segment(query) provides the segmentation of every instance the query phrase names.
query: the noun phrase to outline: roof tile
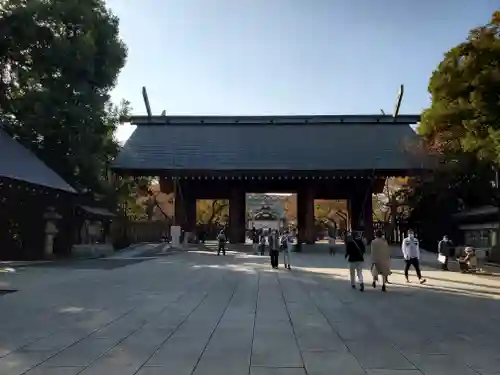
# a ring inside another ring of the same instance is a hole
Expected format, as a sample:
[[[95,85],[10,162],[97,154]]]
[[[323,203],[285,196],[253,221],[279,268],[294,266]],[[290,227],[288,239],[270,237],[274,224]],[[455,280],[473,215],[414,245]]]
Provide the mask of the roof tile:
[[[375,124],[337,123],[335,124],[303,124],[255,125],[199,124],[139,125],[121,150],[113,165],[113,169],[130,169],[143,170],[154,169],[177,170],[211,170],[215,171],[236,170],[280,170],[315,171],[384,169],[395,170],[421,169],[421,161],[408,151],[408,146],[413,142],[418,141],[418,137],[409,125],[385,123]]]

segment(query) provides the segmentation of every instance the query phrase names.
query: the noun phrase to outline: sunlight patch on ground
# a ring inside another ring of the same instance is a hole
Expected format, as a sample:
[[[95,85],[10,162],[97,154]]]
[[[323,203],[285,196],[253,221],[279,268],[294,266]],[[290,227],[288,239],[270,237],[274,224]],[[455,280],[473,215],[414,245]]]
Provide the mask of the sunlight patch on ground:
[[[215,255],[217,254],[213,252],[215,251],[198,250],[191,250],[190,253],[200,254],[211,255]],[[230,252],[228,251],[226,251],[226,254]]]
[[[80,307],[76,307],[70,306],[72,307],[66,307],[59,309],[59,312],[62,313],[73,313],[71,314],[79,313],[83,312],[85,309]]]
[[[221,269],[238,271],[247,273],[254,274],[257,272],[255,269],[249,267],[234,265],[228,264],[224,264],[226,265],[193,265],[192,267],[195,269],[206,268],[217,269]]]

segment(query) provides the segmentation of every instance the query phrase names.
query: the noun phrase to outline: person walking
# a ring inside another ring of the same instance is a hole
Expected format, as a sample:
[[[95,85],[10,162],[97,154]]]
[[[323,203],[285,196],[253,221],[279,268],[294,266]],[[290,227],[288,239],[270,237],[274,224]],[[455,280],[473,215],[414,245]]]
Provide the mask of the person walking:
[[[349,263],[349,267],[351,287],[356,290],[355,277],[355,273],[356,273],[359,283],[360,292],[364,291],[364,287],[362,269],[364,260],[365,246],[363,242],[359,236],[354,237],[350,234],[346,236],[346,241],[345,248],[346,250],[345,257]]]
[[[264,233],[265,232],[261,232],[259,240],[259,243],[260,255],[263,256],[265,252],[266,241],[266,237]]]
[[[268,238],[269,244],[269,248],[271,264],[272,268],[277,269],[279,264],[279,248],[280,244],[279,237],[276,231],[273,230],[269,236]]]
[[[283,249],[284,261],[284,265],[286,269],[291,270],[291,266],[290,261],[291,255],[293,248],[293,240],[294,236],[293,233],[285,233],[284,244]]]
[[[218,251],[217,255],[219,256],[222,250],[224,256],[226,255],[226,251],[225,247],[227,239],[225,233],[223,229],[219,232],[219,233],[217,237],[218,243]]]
[[[408,273],[410,266],[414,267],[418,278],[420,283],[422,284],[426,282],[426,278],[422,278],[419,261],[420,257],[419,241],[414,235],[414,231],[410,230],[407,237],[403,239],[402,244],[402,250],[403,256],[405,260],[405,268],[404,273],[406,281],[410,283]]]
[[[386,284],[388,277],[390,273],[390,249],[388,244],[386,240],[384,239],[381,231],[377,230],[375,234],[375,239],[371,243],[372,269],[373,280],[372,284],[373,288],[376,288],[376,284],[378,280],[378,275],[382,275],[382,291],[385,292],[386,290]]]
[[[259,240],[259,234],[255,227],[253,227],[252,230],[251,234],[252,238],[252,244],[254,256],[258,254]]]
[[[334,254],[335,256],[335,248],[337,232],[337,227],[335,221],[334,224],[332,228],[329,228],[328,233],[328,238],[329,254],[333,256]]]
[[[448,271],[448,266],[449,258],[454,256],[454,247],[453,242],[449,239],[447,235],[444,235],[442,240],[438,242],[438,255],[439,253],[438,259],[442,264],[442,270]]]

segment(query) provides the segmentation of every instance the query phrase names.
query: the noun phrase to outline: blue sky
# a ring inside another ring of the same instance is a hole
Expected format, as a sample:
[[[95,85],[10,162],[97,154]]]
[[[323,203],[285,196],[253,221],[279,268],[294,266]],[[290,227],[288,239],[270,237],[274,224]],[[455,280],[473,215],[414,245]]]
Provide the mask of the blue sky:
[[[469,29],[488,22],[492,12],[500,7],[497,0],[206,0],[107,0],[108,5],[120,19],[121,35],[129,50],[128,62],[120,75],[112,97],[117,103],[123,98],[131,101],[135,114],[145,113],[141,92],[143,84],[147,87],[153,112],[159,115],[163,109],[169,114],[265,115],[270,114],[353,114],[380,113],[380,108],[392,114],[399,84],[405,84],[405,94],[400,113],[418,113],[430,103],[427,88],[430,75],[442,58],[444,52],[465,39]],[[130,135],[131,127],[123,126],[116,135],[122,141]]]

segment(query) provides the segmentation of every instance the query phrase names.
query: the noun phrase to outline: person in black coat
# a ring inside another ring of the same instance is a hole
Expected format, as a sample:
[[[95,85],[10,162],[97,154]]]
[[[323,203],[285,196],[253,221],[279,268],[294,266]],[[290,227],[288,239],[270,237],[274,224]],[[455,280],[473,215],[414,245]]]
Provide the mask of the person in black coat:
[[[346,241],[345,246],[346,250],[345,257],[349,263],[350,279],[352,289],[356,289],[355,278],[356,273],[359,283],[360,291],[364,291],[363,275],[362,272],[364,260],[365,249],[365,245],[362,240],[360,236],[350,234],[346,236]]]
[[[271,264],[272,268],[273,268],[277,269],[279,265],[279,252],[280,244],[279,237],[277,231],[273,230],[269,236],[268,238],[270,251],[270,256]]]

